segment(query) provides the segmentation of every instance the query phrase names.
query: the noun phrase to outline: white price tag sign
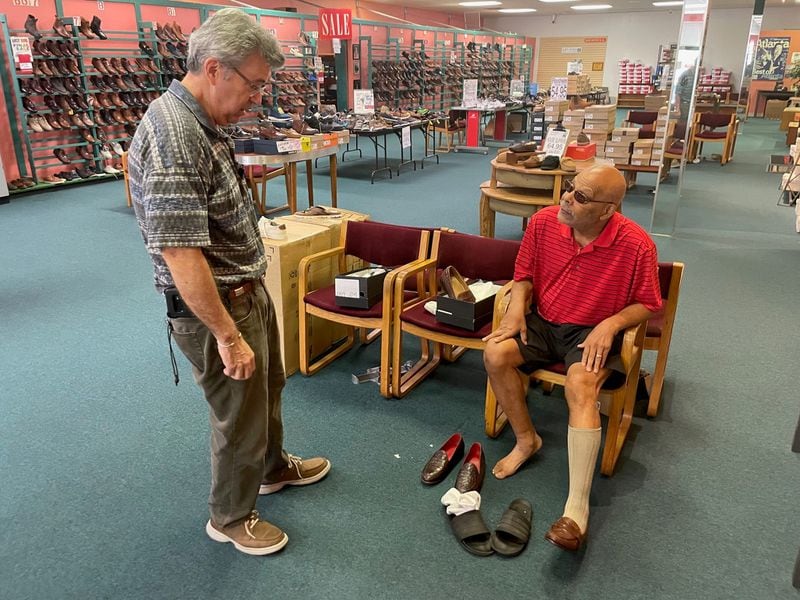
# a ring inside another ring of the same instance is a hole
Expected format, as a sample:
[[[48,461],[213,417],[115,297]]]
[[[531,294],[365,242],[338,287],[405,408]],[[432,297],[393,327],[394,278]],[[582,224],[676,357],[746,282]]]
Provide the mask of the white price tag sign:
[[[408,125],[402,128],[402,148],[411,148],[411,129]]]
[[[545,156],[556,156],[560,158],[563,154],[567,145],[568,132],[556,130],[549,130],[544,145]]]
[[[368,89],[366,90],[354,90],[354,112],[357,114],[372,114],[375,110],[373,90]]]
[[[463,83],[463,98],[462,102],[463,106],[468,107],[476,106],[478,98],[477,97],[478,79],[466,79]]]
[[[321,57],[315,55],[314,60],[314,70],[318,72],[323,71],[323,62]]]
[[[333,38],[332,41],[332,45],[334,54],[340,54],[341,52],[341,40],[338,38]]]
[[[301,151],[302,148],[300,139],[288,139],[286,140],[280,140],[276,141],[276,148],[279,153],[293,153]]]
[[[520,97],[524,95],[525,89],[524,85],[524,81],[520,79],[512,79],[510,82],[510,96],[516,96]]]

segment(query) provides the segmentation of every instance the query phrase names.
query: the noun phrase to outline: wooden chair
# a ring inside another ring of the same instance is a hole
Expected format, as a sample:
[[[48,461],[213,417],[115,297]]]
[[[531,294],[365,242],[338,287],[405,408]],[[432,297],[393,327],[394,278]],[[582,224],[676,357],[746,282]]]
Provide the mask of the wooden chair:
[[[485,344],[482,340],[498,324],[504,312],[505,293],[498,292],[494,303],[493,321],[474,331],[441,323],[424,308],[424,304],[438,296],[438,275],[442,268],[453,265],[463,277],[504,284],[504,289],[510,289],[516,256],[520,245],[517,241],[500,240],[465,234],[442,231],[434,231],[431,257],[401,271],[395,281],[392,357],[392,394],[397,397],[403,397],[436,369],[442,360],[455,360],[468,349],[484,350]],[[420,338],[421,356],[407,373],[401,374],[402,353],[401,344],[403,332]],[[407,281],[417,279],[415,299],[399,309],[409,287]],[[448,347],[456,348],[451,352],[447,352]]]
[[[449,153],[456,145],[454,141],[457,136],[459,145],[464,143],[465,127],[452,114],[447,119],[443,119],[431,121],[427,125],[429,133],[435,138],[438,133],[438,139],[436,151],[440,153]],[[442,145],[442,135],[445,140],[445,145]]]
[[[283,176],[288,190],[290,183],[285,167],[269,168],[255,165],[245,167],[245,176],[254,202],[260,214],[265,215],[282,210],[286,207],[280,207],[276,209],[266,209],[266,182],[277,177]],[[261,188],[259,193],[259,183]]]
[[[624,378],[617,388],[604,387],[601,391],[601,412],[607,416],[606,430],[600,472],[608,477],[612,475],[627,437],[633,414],[645,336],[645,324],[643,323],[625,330],[621,351],[621,356],[625,371]],[[526,391],[531,379],[541,381],[547,393],[556,385],[565,386],[566,374],[563,362],[535,371],[529,376],[519,372]],[[486,434],[490,437],[497,437],[508,422],[489,386],[487,377],[487,389],[485,409]]]
[[[738,120],[735,114],[705,113],[695,113],[690,135],[688,150],[689,154],[688,160],[694,161],[697,157],[698,151],[702,152],[703,143],[722,143],[723,147],[720,157],[720,162],[722,166],[732,159],[738,126]]]
[[[639,126],[639,139],[651,139],[655,138],[656,122],[658,118],[658,111],[639,111],[631,110],[621,125],[625,127]]]
[[[661,177],[662,181],[669,175],[673,160],[680,161],[683,155],[685,145],[686,125],[682,123],[676,123],[672,133],[668,138],[665,150],[663,156],[663,165]]]
[[[427,257],[430,235],[429,230],[367,221],[346,221],[342,225],[340,246],[302,258],[299,265],[299,337],[300,371],[305,375],[313,375],[353,347],[358,329],[362,343],[370,343],[381,334],[380,391],[384,397],[391,397],[389,370],[392,335],[393,287],[395,279],[401,270]],[[340,307],[335,302],[334,286],[327,283],[318,287],[312,285],[313,271],[318,270],[334,259],[338,261],[337,273],[347,272],[348,256],[364,262],[393,268],[384,279],[382,299],[367,309]],[[310,341],[312,333],[311,316],[344,325],[347,332],[345,342],[319,357],[313,357]],[[402,307],[405,300],[401,297],[397,305]],[[410,299],[414,297],[413,291],[405,294]]]
[[[647,322],[644,349],[656,352],[656,361],[654,371],[648,382],[649,398],[647,413],[649,417],[655,417],[658,413],[675,317],[684,268],[684,264],[680,262],[659,263],[659,280],[663,304],[662,311]]]

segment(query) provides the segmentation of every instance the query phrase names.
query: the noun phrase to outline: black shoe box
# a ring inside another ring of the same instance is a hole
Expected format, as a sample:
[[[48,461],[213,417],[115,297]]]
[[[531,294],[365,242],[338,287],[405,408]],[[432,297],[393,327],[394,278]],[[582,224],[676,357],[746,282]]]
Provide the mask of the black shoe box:
[[[236,153],[254,153],[254,139],[235,139],[234,142],[234,148]]]
[[[453,299],[445,295],[441,295],[437,297],[436,321],[472,331],[477,331],[492,320],[496,295],[492,295],[474,303]]]
[[[253,152],[260,154],[288,154],[301,151],[300,139],[282,140],[275,140],[253,139]]]
[[[339,306],[343,307],[368,309],[382,298],[384,280],[389,270],[381,267],[372,267],[365,269],[361,269],[336,276],[334,283],[335,289],[335,303]],[[370,276],[357,276],[367,270],[376,272]]]

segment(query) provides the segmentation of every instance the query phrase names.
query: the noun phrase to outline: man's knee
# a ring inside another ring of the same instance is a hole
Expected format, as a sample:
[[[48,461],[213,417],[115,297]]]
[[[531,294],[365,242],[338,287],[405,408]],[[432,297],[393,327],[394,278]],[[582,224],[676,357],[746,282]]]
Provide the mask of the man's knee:
[[[565,387],[565,394],[569,402],[588,403],[596,403],[598,399],[602,383],[608,376],[603,373],[596,373],[586,370],[581,363],[574,363],[569,369],[566,376]]]
[[[522,362],[522,358],[517,344],[514,339],[508,339],[498,343],[489,341],[484,350],[484,363],[486,370],[490,373],[504,368],[511,367],[517,368]]]

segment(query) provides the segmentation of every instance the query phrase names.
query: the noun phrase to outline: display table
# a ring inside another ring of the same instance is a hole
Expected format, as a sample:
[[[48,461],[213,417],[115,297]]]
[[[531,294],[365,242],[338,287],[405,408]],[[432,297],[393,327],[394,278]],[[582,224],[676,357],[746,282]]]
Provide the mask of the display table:
[[[485,237],[494,237],[496,212],[522,217],[524,221],[542,207],[558,204],[561,198],[563,179],[574,177],[576,173],[560,170],[543,170],[536,168],[527,168],[498,161],[496,157],[491,162],[491,179],[480,186],[481,192],[479,210],[480,234]],[[578,172],[594,165],[594,160],[579,162]]]
[[[757,90],[756,105],[754,109],[754,117],[759,117],[759,107],[761,110],[761,117],[765,116],[767,101],[772,99],[787,100],[794,95],[792,91],[781,91]]]
[[[277,154],[273,155],[249,153],[243,154],[236,154],[236,161],[243,166],[252,166],[257,165],[270,168],[286,167],[287,195],[287,204],[276,209],[279,210],[288,208],[291,214],[297,212],[297,164],[305,161],[309,187],[309,207],[314,204],[312,181],[313,161],[318,158],[329,156],[331,187],[331,203],[332,207],[337,207],[337,161],[338,145],[332,145],[327,147],[306,152],[301,152],[290,154]]]
[[[352,149],[349,142],[342,154],[342,161],[344,161],[347,154],[353,152],[358,152],[361,158],[362,152],[359,146],[359,138],[366,138],[372,143],[375,151],[375,167],[371,172],[371,183],[374,183],[374,178],[378,173],[387,172],[390,180],[393,176],[392,172],[394,167],[390,166],[387,150],[388,145],[387,140],[388,135],[396,135],[400,144],[400,160],[396,167],[396,173],[399,178],[401,167],[412,166],[415,172],[418,164],[424,170],[424,160],[435,157],[438,165],[439,158],[435,151],[435,146],[430,143],[427,127],[429,120],[424,119],[375,130],[350,129],[350,134],[354,141],[354,145]],[[405,127],[410,128],[411,135],[416,129],[423,132],[425,144],[425,155],[420,159],[413,159],[413,142],[408,148],[408,158],[402,142],[402,134]],[[383,155],[382,162],[380,158],[381,150]],[[431,153],[430,147],[434,149]]]
[[[453,111],[466,112],[466,137],[465,144],[456,146],[454,151],[479,152],[487,155],[489,149],[486,145],[482,121],[484,115],[490,115],[494,117],[495,121],[493,140],[497,142],[506,142],[507,114],[512,111],[520,109],[521,105],[515,104],[501,107],[489,108],[481,108],[457,106],[449,109]]]

